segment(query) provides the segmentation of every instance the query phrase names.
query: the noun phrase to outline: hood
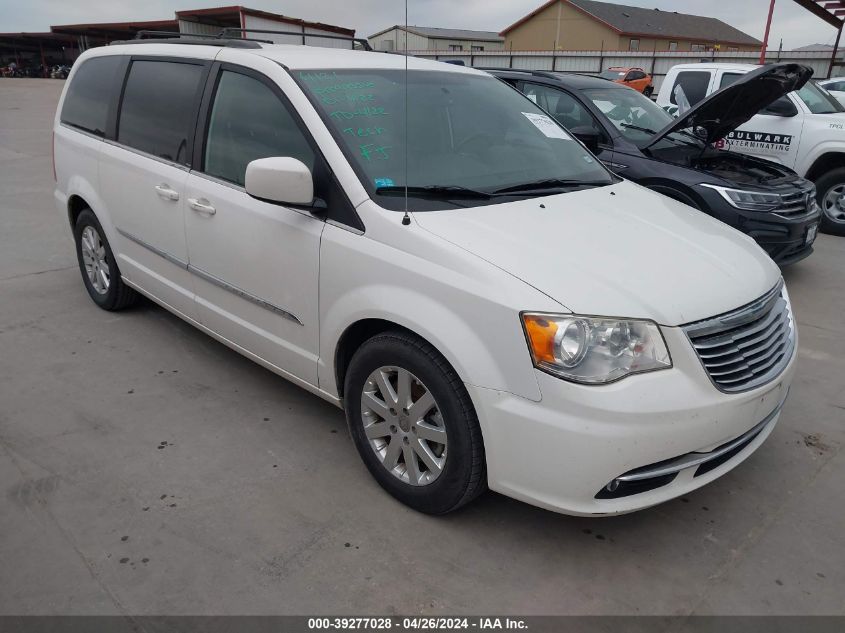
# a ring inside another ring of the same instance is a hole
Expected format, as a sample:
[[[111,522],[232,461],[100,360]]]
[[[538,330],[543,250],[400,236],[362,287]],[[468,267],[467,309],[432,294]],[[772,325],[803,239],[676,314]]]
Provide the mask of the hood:
[[[559,302],[570,311],[580,314],[652,319],[663,325],[675,326],[709,318],[747,304],[774,287],[781,275],[778,268],[751,238],[692,208],[624,180],[616,185],[536,199],[473,208],[414,213],[414,219],[423,228],[497,266]]]
[[[813,75],[813,71],[810,67],[792,63],[782,63],[763,66],[748,73],[734,83],[714,93],[684,113],[657,134],[650,142],[648,148],[672,132],[693,128],[701,139],[710,144],[726,137],[729,133],[748,121],[760,111],[790,92],[801,89]]]

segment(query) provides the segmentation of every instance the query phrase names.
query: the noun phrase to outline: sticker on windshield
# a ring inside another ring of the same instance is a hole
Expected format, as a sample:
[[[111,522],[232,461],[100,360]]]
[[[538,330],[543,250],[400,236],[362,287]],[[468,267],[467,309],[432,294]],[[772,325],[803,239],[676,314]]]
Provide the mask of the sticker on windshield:
[[[573,140],[559,125],[548,116],[540,114],[523,112],[522,114],[539,130],[548,138],[557,138],[567,140]]]
[[[374,178],[376,188],[389,187],[394,187],[394,181],[390,178]]]

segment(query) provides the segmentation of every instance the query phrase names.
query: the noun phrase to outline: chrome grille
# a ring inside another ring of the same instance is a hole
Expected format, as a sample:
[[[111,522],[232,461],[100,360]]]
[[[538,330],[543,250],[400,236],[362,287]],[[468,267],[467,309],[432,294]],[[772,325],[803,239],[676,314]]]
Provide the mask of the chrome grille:
[[[763,297],[743,308],[703,321],[687,325],[683,327],[711,380],[722,391],[732,393],[750,390],[771,381],[779,375],[792,357],[795,345],[795,328],[787,293],[782,282]]]
[[[792,219],[804,216],[816,211],[816,204],[815,200],[816,194],[815,187],[807,189],[788,194],[781,194],[782,206],[774,210],[773,213],[781,217]]]

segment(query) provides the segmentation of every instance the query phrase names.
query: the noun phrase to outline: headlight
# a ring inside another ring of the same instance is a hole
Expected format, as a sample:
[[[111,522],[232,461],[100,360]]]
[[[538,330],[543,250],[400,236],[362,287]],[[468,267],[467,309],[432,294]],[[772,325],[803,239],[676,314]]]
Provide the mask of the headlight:
[[[779,208],[782,204],[781,196],[777,194],[738,190],[707,184],[702,184],[701,186],[718,191],[727,202],[736,208],[752,211],[767,212]]]
[[[587,384],[603,384],[618,380],[632,374],[670,368],[672,364],[670,355],[657,325],[651,321],[578,316],[523,313],[522,320],[535,367],[570,381]]]

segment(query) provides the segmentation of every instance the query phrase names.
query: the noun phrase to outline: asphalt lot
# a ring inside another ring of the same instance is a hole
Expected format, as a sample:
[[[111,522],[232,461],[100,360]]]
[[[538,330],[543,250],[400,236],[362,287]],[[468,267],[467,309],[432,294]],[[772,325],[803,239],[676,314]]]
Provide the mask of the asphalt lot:
[[[456,614],[845,614],[845,265],[845,239],[820,235],[815,255],[785,272],[801,335],[799,371],[778,428],[758,452],[730,474],[690,496],[647,511],[610,519],[582,519],[557,515],[490,493],[463,511],[443,518],[426,517],[398,504],[379,489],[358,458],[338,410],[245,359],[149,302],[119,315],[98,310],[85,294],[65,224],[53,207],[50,147],[52,118],[63,81],[0,78],[0,536],[0,614]]]

